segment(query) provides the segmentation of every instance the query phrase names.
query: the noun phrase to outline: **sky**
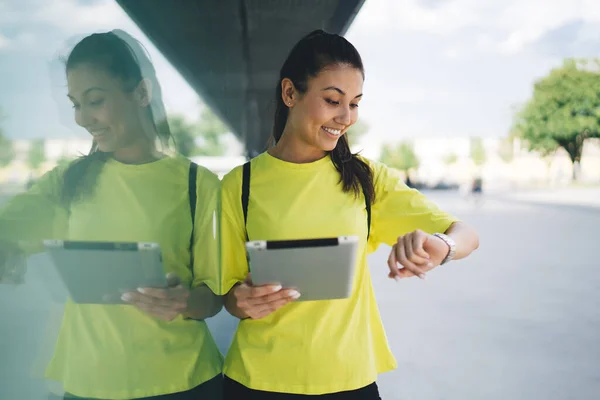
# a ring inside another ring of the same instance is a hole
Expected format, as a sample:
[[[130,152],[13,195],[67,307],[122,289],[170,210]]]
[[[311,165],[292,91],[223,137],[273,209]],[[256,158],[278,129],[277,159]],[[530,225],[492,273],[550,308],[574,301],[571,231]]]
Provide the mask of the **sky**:
[[[597,57],[600,53],[600,0],[367,0],[346,35],[361,53],[367,72],[359,114],[370,128],[368,142],[379,143],[416,137],[463,136],[502,137],[509,132],[514,108],[528,100],[535,81],[560,65],[565,57]],[[0,107],[6,116],[0,125],[10,138],[60,137],[85,136],[86,132],[74,125],[70,105],[65,96],[64,73],[60,59],[77,40],[92,32],[120,28],[129,32],[146,46],[155,65],[168,111],[183,114],[190,119],[198,118],[200,100],[196,94],[114,1],[105,0],[0,0]]]

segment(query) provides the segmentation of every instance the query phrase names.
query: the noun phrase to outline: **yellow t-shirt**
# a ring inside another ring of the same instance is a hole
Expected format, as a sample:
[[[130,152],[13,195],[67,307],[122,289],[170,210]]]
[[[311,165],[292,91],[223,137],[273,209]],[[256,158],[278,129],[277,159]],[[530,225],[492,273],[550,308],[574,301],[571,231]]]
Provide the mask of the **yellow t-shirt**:
[[[102,167],[92,195],[72,205],[69,218],[61,206],[59,198],[62,182],[62,170],[57,169],[48,173],[28,192],[12,199],[0,212],[0,238],[38,240],[44,238],[98,241],[144,241],[160,243],[166,272],[174,272],[180,276],[184,284],[193,287],[204,284],[217,294],[220,283],[217,234],[220,182],[213,173],[202,167],[198,167],[196,217],[194,229],[194,267],[190,267],[189,245],[192,226],[188,195],[189,160],[182,157],[168,158],[142,165],[126,165],[111,159]],[[47,370],[48,378],[62,382],[66,391],[82,397],[121,399],[147,397],[188,390],[218,375],[222,370],[222,358],[205,322],[178,317],[170,322],[159,320],[130,305],[82,305],[68,301],[66,305],[54,356]]]
[[[369,162],[373,171],[377,200],[372,206],[372,222],[370,239],[367,246],[367,218],[364,199],[342,191],[339,174],[328,157],[309,164],[288,163],[265,153],[252,160],[247,229],[250,240],[278,240],[359,235],[361,241],[352,295],[349,299],[290,303],[267,317],[259,320],[246,319],[240,322],[225,361],[224,374],[251,389],[298,394],[321,394],[358,389],[374,382],[378,374],[396,368],[396,362],[389,348],[375,298],[366,258],[368,252],[376,249],[380,243],[394,244],[398,236],[419,229],[429,232],[444,232],[456,219],[440,210],[417,191],[407,188],[397,172],[379,163]],[[242,168],[238,167],[224,177],[222,185],[222,294],[227,293],[236,283],[244,280],[248,272],[244,246],[245,235],[241,196]],[[387,266],[380,266],[379,273],[387,274]]]

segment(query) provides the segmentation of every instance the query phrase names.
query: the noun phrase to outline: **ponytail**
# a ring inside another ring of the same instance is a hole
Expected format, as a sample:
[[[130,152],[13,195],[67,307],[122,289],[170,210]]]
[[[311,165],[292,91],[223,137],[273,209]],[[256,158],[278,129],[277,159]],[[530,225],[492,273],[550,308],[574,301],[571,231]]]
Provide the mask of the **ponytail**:
[[[277,143],[282,135],[288,119],[289,109],[283,100],[281,90],[281,81],[286,78],[290,79],[299,93],[305,93],[308,88],[308,81],[329,66],[337,64],[351,66],[359,70],[364,74],[364,70],[361,58],[355,47],[342,36],[327,33],[321,30],[317,30],[310,33],[299,41],[292,49],[281,69],[278,84],[275,91],[275,97],[276,105],[271,144]],[[357,197],[363,193],[368,204],[373,204],[375,200],[375,193],[373,179],[373,172],[369,165],[356,154],[352,154],[345,134],[338,139],[336,147],[330,154],[332,162],[339,173],[344,192],[351,192]]]

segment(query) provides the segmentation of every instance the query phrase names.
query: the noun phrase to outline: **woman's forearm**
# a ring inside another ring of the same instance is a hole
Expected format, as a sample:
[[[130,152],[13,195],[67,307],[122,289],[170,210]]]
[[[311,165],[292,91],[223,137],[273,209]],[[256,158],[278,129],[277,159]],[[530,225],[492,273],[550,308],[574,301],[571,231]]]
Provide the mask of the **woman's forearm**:
[[[190,290],[190,294],[188,300],[188,307],[184,315],[186,317],[198,320],[203,320],[217,314],[223,308],[223,297],[221,296],[215,295],[209,287],[205,285],[201,285]]]
[[[479,237],[477,231],[472,227],[462,222],[455,222],[449,227],[445,233],[455,241],[456,245],[456,252],[453,260],[461,259],[466,257],[479,247]]]
[[[238,283],[232,287],[230,291],[224,296],[225,298],[224,304],[227,311],[232,315],[240,319],[245,319],[249,317],[244,311],[237,306],[237,300],[234,294],[235,288],[240,284]]]

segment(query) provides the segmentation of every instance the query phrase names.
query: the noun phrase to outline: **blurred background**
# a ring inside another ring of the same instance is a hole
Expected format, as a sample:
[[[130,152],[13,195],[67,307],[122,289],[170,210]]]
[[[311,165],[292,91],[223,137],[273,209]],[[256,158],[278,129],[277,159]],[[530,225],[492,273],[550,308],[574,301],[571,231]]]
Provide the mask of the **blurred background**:
[[[359,122],[348,132],[354,150],[402,171],[408,183],[424,192],[442,207],[479,228],[482,247],[469,259],[442,267],[425,282],[409,281],[398,283],[386,279],[386,248],[372,255],[370,263],[379,304],[399,368],[380,377],[383,399],[599,399],[600,265],[595,252],[600,215],[600,3],[590,0],[365,0],[226,0],[220,1],[0,0],[0,204],[23,190],[44,173],[90,150],[90,134],[75,125],[66,92],[62,58],[77,40],[91,33],[120,28],[143,42],[156,67],[178,151],[221,175],[264,150],[271,128],[272,94],[280,65],[295,41],[316,27],[345,35],[360,51],[367,71]],[[44,398],[50,383],[43,380],[44,353],[50,353],[61,310],[44,289],[53,277],[33,273],[24,286],[0,288],[0,399]],[[222,350],[226,350],[237,322],[223,312],[209,322]],[[472,195],[474,185],[482,187],[482,195]]]

